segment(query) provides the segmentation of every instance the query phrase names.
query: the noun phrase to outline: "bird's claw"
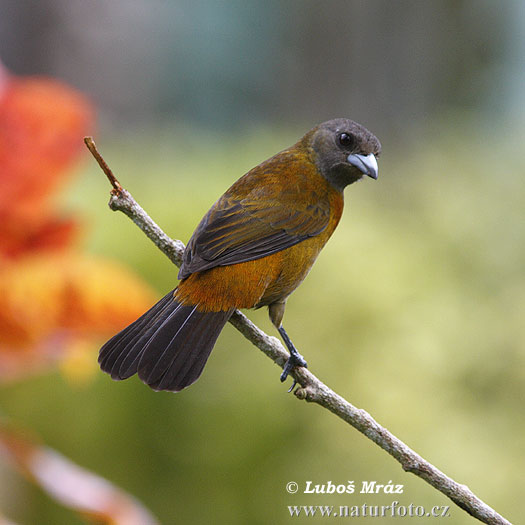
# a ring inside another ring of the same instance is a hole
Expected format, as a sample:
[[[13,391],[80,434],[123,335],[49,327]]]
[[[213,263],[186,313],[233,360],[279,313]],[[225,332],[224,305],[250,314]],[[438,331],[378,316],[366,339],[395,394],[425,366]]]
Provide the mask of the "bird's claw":
[[[280,377],[281,382],[284,382],[287,378],[291,371],[295,367],[302,367],[307,368],[307,363],[301,355],[297,353],[298,354],[291,354],[286,362],[282,373]],[[297,383],[297,382],[294,378],[294,382],[288,392],[291,392]]]

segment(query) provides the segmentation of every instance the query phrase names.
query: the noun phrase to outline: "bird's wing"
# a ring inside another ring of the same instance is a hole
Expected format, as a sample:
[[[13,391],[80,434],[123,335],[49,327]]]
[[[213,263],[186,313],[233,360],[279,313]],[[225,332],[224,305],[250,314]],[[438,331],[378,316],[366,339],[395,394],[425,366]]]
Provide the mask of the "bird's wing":
[[[320,234],[329,224],[330,208],[328,202],[323,199],[312,198],[310,203],[305,202],[301,195],[290,191],[280,191],[275,188],[271,189],[267,186],[262,189],[258,189],[243,197],[234,196],[236,192],[230,190],[218,200],[202,220],[189,241],[184,256],[179,278],[184,278],[193,273],[219,266],[229,265],[261,258],[294,245],[307,238]]]

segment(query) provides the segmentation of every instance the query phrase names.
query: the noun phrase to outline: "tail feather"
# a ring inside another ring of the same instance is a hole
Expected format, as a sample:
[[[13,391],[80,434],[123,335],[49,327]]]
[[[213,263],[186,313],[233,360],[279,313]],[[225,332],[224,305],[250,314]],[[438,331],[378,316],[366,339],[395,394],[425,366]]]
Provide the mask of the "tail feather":
[[[149,342],[155,334],[160,328],[164,327],[181,307],[181,305],[173,302],[173,297],[171,297],[169,303],[153,317],[147,325],[141,329],[141,333],[130,342],[127,347],[122,353],[124,356],[120,363],[115,363],[116,372],[118,376],[117,379],[126,379],[137,373],[140,361],[144,353]]]
[[[149,340],[159,325],[165,322],[171,311],[170,305],[172,298],[170,302],[140,328],[136,331],[138,332],[123,349],[119,357],[115,362],[112,371],[112,378],[121,380],[126,379],[138,372],[138,364],[144,352],[145,345]]]
[[[188,329],[184,330],[188,324],[190,329],[198,327],[191,321],[193,315],[196,311],[197,306],[188,306],[178,305],[177,307],[168,318],[151,337],[144,347],[144,351],[139,363],[139,378],[147,384],[155,383],[165,372],[170,366],[177,354],[173,352],[173,348],[176,344],[178,352],[182,351],[185,340],[190,334]],[[166,323],[170,321],[174,314],[178,314],[178,322],[174,331],[172,326],[165,329]],[[148,351],[151,346],[152,350]]]
[[[211,344],[210,352],[220,331],[220,327],[217,331],[218,326],[222,327],[226,321],[223,322],[223,316],[215,316],[212,322],[203,315],[188,334],[184,341],[181,341],[178,351],[173,357],[168,367],[163,370],[161,376],[151,384],[152,388],[162,390],[167,388],[170,389],[170,385],[178,385],[181,389],[195,382],[201,374],[207,360],[209,353],[202,352],[200,349],[207,345]],[[232,312],[222,314],[229,316]],[[192,337],[193,333],[197,335]]]
[[[125,377],[119,373],[120,367],[124,360],[129,363],[129,359],[135,356],[140,352],[141,348],[137,343],[141,341],[155,325],[155,323],[169,307],[170,304],[173,300],[173,290],[138,319],[113,337],[104,344],[99,353],[98,361],[102,370],[108,373],[116,380],[124,379],[136,373],[136,370]]]
[[[112,371],[112,376],[114,379],[121,380],[127,379],[138,372],[138,364],[144,352],[144,346],[151,337],[156,329],[165,321],[170,312],[170,308],[166,307],[157,316],[144,326],[142,327],[140,332],[124,347],[119,357],[115,362]]]
[[[223,327],[232,314],[232,310],[219,312],[202,312],[195,306],[181,304],[174,299],[173,290],[141,317],[107,342],[100,351],[99,362],[102,370],[110,374],[113,379],[120,380],[125,379],[137,373],[141,380],[155,390],[179,391],[195,382],[201,374],[213,347]]]

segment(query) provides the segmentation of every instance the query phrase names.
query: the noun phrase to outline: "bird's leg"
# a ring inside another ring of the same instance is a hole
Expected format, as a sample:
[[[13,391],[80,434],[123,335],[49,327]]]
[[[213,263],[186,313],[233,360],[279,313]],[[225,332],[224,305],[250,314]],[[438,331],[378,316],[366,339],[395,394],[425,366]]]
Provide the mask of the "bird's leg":
[[[295,366],[307,367],[307,364],[304,358],[297,350],[288,336],[282,325],[278,329],[278,330],[290,353],[290,357],[285,364],[283,371],[280,377],[282,383],[285,381],[292,368],[297,367]],[[294,379],[294,383],[291,389],[292,390],[296,383]]]
[[[285,301],[282,302],[274,303],[269,306],[269,315],[272,322],[279,332],[284,342],[290,353],[290,356],[285,364],[283,371],[280,377],[281,382],[284,382],[293,368],[297,366],[307,367],[307,363],[301,354],[297,350],[282,325],[282,320],[285,308]],[[297,382],[294,378],[294,382],[289,391],[292,391]]]

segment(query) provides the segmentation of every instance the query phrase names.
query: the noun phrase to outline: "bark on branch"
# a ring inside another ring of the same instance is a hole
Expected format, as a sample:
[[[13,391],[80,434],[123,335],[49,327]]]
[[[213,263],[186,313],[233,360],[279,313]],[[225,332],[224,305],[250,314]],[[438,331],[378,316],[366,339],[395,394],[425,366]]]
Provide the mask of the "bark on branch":
[[[362,433],[398,461],[404,470],[412,473],[421,478],[449,498],[457,505],[479,521],[491,525],[512,525],[508,521],[480,499],[465,485],[456,482],[427,461],[377,422],[364,410],[356,407],[334,392],[306,368],[293,369],[291,374],[300,386],[293,392],[298,399],[315,403],[327,409]],[[180,266],[185,245],[180,241],[169,238],[138,204],[127,190],[122,187],[98,151],[92,138],[87,136],[84,140],[86,145],[108,178],[112,186],[109,207],[114,211],[120,211],[126,214],[175,265]],[[288,353],[278,339],[263,332],[240,311],[235,311],[229,322],[251,342],[282,368],[288,357]]]

